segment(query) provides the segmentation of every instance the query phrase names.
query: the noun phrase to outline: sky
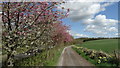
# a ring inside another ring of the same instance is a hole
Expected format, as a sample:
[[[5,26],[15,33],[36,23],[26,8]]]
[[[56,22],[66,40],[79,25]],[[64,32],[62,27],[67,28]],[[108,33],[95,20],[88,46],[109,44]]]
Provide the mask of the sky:
[[[117,37],[120,33],[118,33],[118,2],[112,2],[115,1],[119,1],[117,0],[72,0],[72,2],[68,2],[70,1],[68,0],[67,1],[65,4],[61,4],[60,6],[65,8],[66,9],[70,8],[69,16],[66,18],[62,20],[64,25],[70,26],[70,30],[67,31],[75,38],[86,37]],[[89,2],[86,1],[91,1]],[[99,1],[104,1],[102,2]],[[96,2],[93,2],[94,1]]]
[[[63,19],[63,24],[68,25],[66,26],[70,26],[70,30],[68,31],[74,38],[87,37],[117,37],[119,35],[118,30],[118,2],[67,2],[67,3],[60,5],[66,8],[65,9],[69,8],[70,9],[69,16],[67,18]]]

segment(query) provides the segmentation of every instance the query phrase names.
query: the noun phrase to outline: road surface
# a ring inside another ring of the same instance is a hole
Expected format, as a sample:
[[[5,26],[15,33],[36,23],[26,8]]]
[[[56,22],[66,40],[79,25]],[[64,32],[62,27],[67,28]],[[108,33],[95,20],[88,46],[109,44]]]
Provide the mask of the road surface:
[[[78,54],[70,47],[72,46],[69,46],[65,48],[64,49],[60,57],[58,64],[58,66],[93,66],[91,67],[95,66],[89,62]]]

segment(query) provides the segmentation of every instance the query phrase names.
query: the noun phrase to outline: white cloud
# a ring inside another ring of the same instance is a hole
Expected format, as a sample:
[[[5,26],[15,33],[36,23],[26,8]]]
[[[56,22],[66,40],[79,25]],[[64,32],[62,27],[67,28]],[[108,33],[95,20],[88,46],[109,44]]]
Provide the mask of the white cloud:
[[[113,26],[117,24],[119,22],[117,20],[111,19],[107,19],[105,15],[100,15],[102,14],[98,15],[93,19],[88,19],[84,20],[84,24],[95,24],[101,26]]]
[[[65,7],[65,9],[69,8],[70,9],[69,16],[70,19],[75,22],[78,21],[80,21],[93,18],[95,14],[96,14],[102,11],[105,11],[105,7],[111,5],[111,3],[105,3],[101,4],[101,2],[81,2],[71,1],[73,2],[68,2],[64,4],[60,5],[63,7]]]
[[[117,32],[118,30],[118,29],[114,27],[110,27],[108,30],[108,31],[113,32]]]
[[[87,35],[81,34],[74,34],[75,37],[89,37]]]
[[[94,33],[95,34],[100,36],[101,35],[103,36],[104,34],[104,36],[114,32],[114,33],[117,32],[118,32],[118,26],[117,28],[118,20],[111,19],[107,19],[106,16],[107,15],[102,15],[100,14],[95,17],[95,15],[102,11],[105,11],[107,6],[109,6],[113,4],[112,2],[107,2],[105,3],[101,2],[103,3],[99,2],[79,2],[73,1],[71,2],[67,2],[67,3],[60,5],[62,6],[66,8],[66,9],[69,8],[70,10],[69,15],[68,19],[69,18],[74,22],[80,21],[83,22],[84,25],[86,26],[84,30],[90,32]],[[74,35],[79,36],[83,36],[78,34],[76,35],[75,33]],[[91,0],[94,1],[101,1],[99,0]],[[82,0],[77,0],[80,1]],[[113,0],[108,0],[111,1]],[[87,0],[83,0],[85,1]],[[105,1],[107,0],[103,0]]]
[[[86,26],[85,31],[87,31],[100,35],[105,35],[109,33],[110,32],[118,32],[117,27],[118,21],[113,19],[107,19],[105,15],[98,15],[94,18],[96,19],[89,19],[84,21],[84,23],[87,27]]]
[[[120,33],[115,33],[115,36],[120,36]]]
[[[90,37],[88,35],[77,33],[70,30],[66,32],[70,32],[68,33],[74,37],[74,38],[85,37]]]

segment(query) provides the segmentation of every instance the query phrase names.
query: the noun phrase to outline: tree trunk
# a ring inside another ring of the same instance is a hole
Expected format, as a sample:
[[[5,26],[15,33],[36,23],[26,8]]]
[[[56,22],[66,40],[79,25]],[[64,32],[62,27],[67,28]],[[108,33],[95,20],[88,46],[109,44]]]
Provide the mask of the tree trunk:
[[[9,66],[14,66],[13,62],[14,64],[13,59],[14,55],[11,54],[13,53],[9,53],[7,56],[7,58],[3,64],[3,67],[7,68]]]

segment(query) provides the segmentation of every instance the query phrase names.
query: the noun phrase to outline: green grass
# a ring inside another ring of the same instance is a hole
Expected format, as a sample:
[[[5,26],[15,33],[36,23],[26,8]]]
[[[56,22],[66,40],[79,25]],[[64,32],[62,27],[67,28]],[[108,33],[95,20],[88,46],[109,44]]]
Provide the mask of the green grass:
[[[26,52],[30,49],[32,49],[32,47],[27,47],[29,48],[25,47],[20,47],[22,48],[18,48],[16,51],[17,53],[15,54],[18,54]]]
[[[84,42],[83,44],[82,44],[76,46],[80,46],[85,47],[90,49],[101,50],[107,53],[111,53],[115,50],[118,49],[118,39],[103,39],[101,40],[97,40]]]
[[[103,67],[108,66],[110,67],[115,65],[112,64],[106,63],[104,63],[99,64],[98,65],[97,60],[89,58],[89,57],[85,55],[86,54],[80,51],[80,50],[73,47],[71,48],[74,50],[80,55],[87,60],[89,60],[87,61],[98,67],[99,68],[101,68],[101,66],[105,66]]]
[[[58,60],[62,52],[64,47],[63,48],[59,48],[59,50],[53,50],[54,54],[54,56],[52,56],[52,59],[47,60],[45,66],[56,66],[58,62]]]
[[[56,66],[56,65],[61,54],[64,47],[63,45],[62,47],[60,47],[54,48],[46,52],[46,51],[42,53],[37,54],[36,56],[32,56],[21,60],[18,62],[16,62],[16,66]],[[48,56],[49,57],[46,57],[46,53]]]

